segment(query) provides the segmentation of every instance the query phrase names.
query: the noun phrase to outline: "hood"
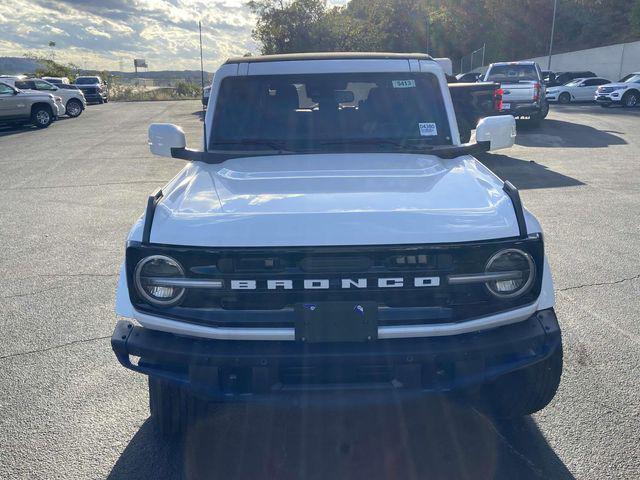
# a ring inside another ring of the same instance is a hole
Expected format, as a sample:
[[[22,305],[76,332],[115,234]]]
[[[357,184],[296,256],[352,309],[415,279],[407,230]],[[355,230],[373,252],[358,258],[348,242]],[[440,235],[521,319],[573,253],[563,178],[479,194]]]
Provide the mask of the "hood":
[[[429,155],[387,154],[317,154],[244,158],[229,160],[220,165],[190,164],[163,189],[164,195],[156,210],[151,233],[151,242],[164,244],[202,246],[288,246],[369,245],[465,242],[518,236],[519,230],[511,201],[502,190],[503,182],[473,157],[467,156],[445,160]],[[131,239],[141,238],[141,221]]]
[[[618,89],[632,86],[628,83],[621,82],[617,82],[615,83],[610,83],[599,86],[599,88],[611,88]]]

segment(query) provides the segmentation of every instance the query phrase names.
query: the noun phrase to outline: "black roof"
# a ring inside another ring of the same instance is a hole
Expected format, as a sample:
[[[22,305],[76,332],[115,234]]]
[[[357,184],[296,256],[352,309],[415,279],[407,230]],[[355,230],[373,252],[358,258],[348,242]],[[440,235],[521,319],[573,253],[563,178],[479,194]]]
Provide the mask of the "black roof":
[[[367,59],[421,60],[434,60],[430,55],[419,53],[392,53],[370,52],[320,52],[318,53],[303,53],[237,57],[233,57],[228,59],[224,64],[251,63],[294,61],[317,60],[355,60]]]

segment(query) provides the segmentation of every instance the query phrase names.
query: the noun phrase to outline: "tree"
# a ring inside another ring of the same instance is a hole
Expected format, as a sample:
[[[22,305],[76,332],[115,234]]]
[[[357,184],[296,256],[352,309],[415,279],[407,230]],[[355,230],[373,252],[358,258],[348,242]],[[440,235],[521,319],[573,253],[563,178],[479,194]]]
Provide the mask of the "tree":
[[[325,21],[327,14],[326,3],[322,0],[256,0],[248,3],[250,10],[259,17],[252,37],[262,43],[262,54],[289,53],[317,51],[321,49],[331,49],[333,41],[327,37],[332,31],[326,28]]]
[[[633,33],[640,35],[640,0],[636,0],[631,9],[630,16],[630,21]]]
[[[426,49],[426,22],[428,17],[430,28],[430,53],[434,56],[442,56],[458,59],[487,44],[485,61],[513,60],[545,55],[548,49],[553,11],[553,0],[530,0],[515,2],[511,0],[352,0],[344,7],[327,7],[325,0],[255,0],[248,4],[258,19],[253,36],[262,46],[262,52],[266,54],[320,51],[377,51],[420,52]],[[556,51],[568,51],[633,40],[640,32],[640,0],[561,0],[558,7],[554,45]]]
[[[34,54],[28,53],[24,55],[38,63],[38,67],[36,68],[35,75],[37,77],[49,76],[54,77],[67,77],[72,80],[74,79],[78,71],[78,67],[73,64],[62,64],[48,58]]]

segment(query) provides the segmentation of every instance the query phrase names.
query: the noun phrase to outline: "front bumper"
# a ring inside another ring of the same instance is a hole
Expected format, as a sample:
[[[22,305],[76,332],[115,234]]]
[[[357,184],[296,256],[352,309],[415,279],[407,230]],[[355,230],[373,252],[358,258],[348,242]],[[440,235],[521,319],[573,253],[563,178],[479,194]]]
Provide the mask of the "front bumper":
[[[595,98],[595,102],[605,104],[610,104],[618,102],[621,102],[622,94],[618,92],[608,93],[604,94],[600,93],[596,93]]]
[[[66,108],[64,104],[60,102],[56,102],[57,116],[58,117],[64,116],[66,113]]]
[[[104,93],[84,93],[86,103],[98,103],[105,100],[104,99],[108,96]]]
[[[549,357],[561,344],[559,327],[553,309],[539,311],[523,321],[488,330],[457,335],[421,338],[389,339],[365,343],[308,344],[297,342],[224,341],[181,336],[137,326],[127,321],[119,321],[111,339],[112,347],[120,363],[129,369],[178,384],[201,396],[223,402],[264,401],[299,401],[301,396],[308,398],[334,398],[336,393],[345,393],[354,398],[392,398],[473,388],[506,374],[529,366]]]

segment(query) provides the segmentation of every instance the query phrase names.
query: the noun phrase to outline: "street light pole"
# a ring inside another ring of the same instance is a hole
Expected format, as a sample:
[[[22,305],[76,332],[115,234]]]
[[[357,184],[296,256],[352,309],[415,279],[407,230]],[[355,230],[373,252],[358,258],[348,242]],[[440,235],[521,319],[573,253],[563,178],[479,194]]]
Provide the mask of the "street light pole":
[[[430,28],[429,16],[427,14],[426,21],[426,52],[427,56],[429,54]]]
[[[553,46],[555,27],[556,16],[557,6],[557,0],[554,0],[553,16],[552,23],[550,42],[549,48],[548,63],[547,70],[551,71],[551,60],[552,56]]]

